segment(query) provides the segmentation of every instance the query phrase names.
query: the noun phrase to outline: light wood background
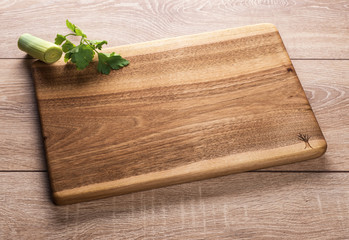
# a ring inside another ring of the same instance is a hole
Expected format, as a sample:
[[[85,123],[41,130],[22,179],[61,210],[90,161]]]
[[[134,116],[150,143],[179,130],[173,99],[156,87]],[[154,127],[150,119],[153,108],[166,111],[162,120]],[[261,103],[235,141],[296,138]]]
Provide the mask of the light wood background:
[[[32,1],[8,1],[0,1],[0,213],[0,239],[347,239],[349,235],[349,15],[349,2],[342,0],[329,1],[301,0],[264,0],[210,1],[188,0],[166,1],[161,0],[143,1]],[[33,81],[30,75],[29,66],[32,61],[17,49],[17,40],[20,34],[27,32],[45,39],[53,41],[55,33],[65,33],[65,18],[81,27],[89,37],[109,40],[109,47],[125,44],[265,22],[274,23],[278,28],[327,141],[328,149],[325,155],[317,159],[295,164],[185,184],[68,206],[58,207],[51,202],[37,110],[34,94]]]

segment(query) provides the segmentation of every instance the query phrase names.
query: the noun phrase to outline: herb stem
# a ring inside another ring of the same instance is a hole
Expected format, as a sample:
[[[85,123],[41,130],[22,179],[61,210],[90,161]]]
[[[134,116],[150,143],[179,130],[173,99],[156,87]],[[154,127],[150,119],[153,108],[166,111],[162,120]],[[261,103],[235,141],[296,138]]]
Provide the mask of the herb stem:
[[[85,43],[91,47],[97,54],[99,53],[86,39],[82,39]]]
[[[75,64],[78,70],[85,69],[93,60],[96,52],[98,56],[98,60],[97,69],[99,73],[105,74],[109,74],[111,70],[116,70],[124,67],[128,65],[129,61],[123,58],[119,55],[115,55],[115,52],[109,53],[104,53],[100,52],[103,45],[108,43],[104,40],[100,41],[87,39],[87,36],[83,33],[81,29],[67,20],[66,21],[66,25],[72,32],[66,35],[57,34],[57,36],[55,39],[55,44],[62,45],[62,49],[65,54],[64,58],[65,62],[70,61]],[[66,38],[69,36],[77,36],[81,37],[79,45],[75,45]]]
[[[71,36],[71,35],[76,36],[76,34],[74,33],[70,33],[66,35],[64,35],[64,37]]]

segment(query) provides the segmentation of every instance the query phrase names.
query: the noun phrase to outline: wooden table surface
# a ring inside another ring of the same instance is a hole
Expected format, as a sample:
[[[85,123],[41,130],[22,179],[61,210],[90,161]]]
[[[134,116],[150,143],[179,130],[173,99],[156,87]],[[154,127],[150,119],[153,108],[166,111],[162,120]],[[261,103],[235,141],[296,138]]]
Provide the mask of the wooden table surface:
[[[0,8],[1,45],[0,52],[0,239],[348,239],[349,235],[349,15],[349,2],[341,0],[330,1],[298,0],[191,1],[187,0],[166,1],[162,0],[138,1],[134,0],[116,1],[11,1],[1,1]],[[33,60],[17,49],[17,39],[23,33],[27,32],[53,42],[55,34],[67,32],[64,20],[68,19],[82,28],[90,38],[106,39],[113,46],[229,28],[265,22],[274,23],[278,28],[328,144],[327,153],[320,158],[300,163],[211,179],[67,206],[55,206],[51,200],[34,90],[29,67]]]

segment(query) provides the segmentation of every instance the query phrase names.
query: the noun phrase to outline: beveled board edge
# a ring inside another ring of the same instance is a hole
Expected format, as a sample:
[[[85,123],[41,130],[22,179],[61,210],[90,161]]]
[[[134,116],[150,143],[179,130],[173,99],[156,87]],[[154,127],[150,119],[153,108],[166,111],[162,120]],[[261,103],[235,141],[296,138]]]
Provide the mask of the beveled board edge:
[[[54,202],[58,205],[64,205],[130,193],[138,191],[161,187],[187,182],[194,181],[236,173],[292,163],[319,157],[326,152],[327,146],[325,139],[316,139],[308,141],[312,147],[299,152],[300,146],[304,146],[303,142],[293,145],[275,149],[271,149],[260,151],[240,153],[219,158],[197,162],[167,170],[140,175],[118,180],[108,182],[93,184],[81,187],[59,191],[54,191],[51,184],[52,193]],[[178,47],[178,39],[197,40],[203,37],[205,45],[211,34],[217,34],[221,37],[231,38],[232,36],[250,32],[254,34],[259,31],[279,32],[274,24],[266,23],[254,25],[230,29],[226,29],[210,32],[157,40],[141,43],[120,46],[118,47],[105,49],[105,51],[116,51],[125,57],[136,55],[140,52],[144,54],[147,50],[151,53],[171,49],[185,47],[182,45]],[[32,69],[36,68],[47,67],[47,65],[37,61],[32,64]],[[58,67],[65,65],[63,59],[54,64]],[[292,66],[292,62],[287,54],[288,61]],[[50,177],[50,165],[48,161],[49,175]],[[184,45],[188,41],[182,41]],[[287,55],[286,49],[283,44],[283,46]],[[283,43],[280,36],[281,45]],[[297,74],[296,75],[299,82]]]
[[[307,148],[300,152],[299,149],[305,147],[303,142],[292,145],[275,149],[271,149],[259,151],[241,153],[213,159],[197,162],[163,171],[155,172],[146,174],[108,182],[93,184],[77,188],[65,190],[53,193],[54,200],[56,204],[61,205],[70,204],[130,193],[138,191],[161,187],[187,182],[199,180],[253,170],[286,164],[316,158],[324,154],[327,148],[326,140],[317,139],[309,142],[313,148]]]

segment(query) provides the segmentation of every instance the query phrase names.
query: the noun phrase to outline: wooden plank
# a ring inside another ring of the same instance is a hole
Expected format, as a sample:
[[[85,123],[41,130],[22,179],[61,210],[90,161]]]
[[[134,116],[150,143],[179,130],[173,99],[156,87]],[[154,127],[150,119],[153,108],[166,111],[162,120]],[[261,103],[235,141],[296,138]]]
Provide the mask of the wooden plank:
[[[330,61],[294,60],[293,63],[296,71],[308,97],[311,105],[322,129],[329,146],[326,154],[322,157],[317,159],[295,164],[293,164],[274,169],[284,170],[307,171],[349,171],[349,163],[348,159],[349,153],[349,131],[347,122],[349,121],[348,111],[345,110],[348,108],[349,68],[349,61]],[[43,156],[43,148],[40,135],[40,129],[37,110],[34,96],[33,81],[27,68],[30,64],[31,60],[0,60],[0,94],[1,98],[0,105],[0,143],[0,170],[45,170],[45,160]]]
[[[45,165],[42,140],[37,107],[34,88],[29,67],[30,67],[32,60],[24,59],[17,60],[13,59],[7,60],[0,60],[0,137],[0,170],[41,170],[46,169]]]
[[[0,173],[0,239],[158,239],[189,239],[346,239],[348,235],[348,177],[344,174],[313,173],[309,174],[288,173],[272,178],[273,173],[259,173],[261,177],[251,177],[235,178],[242,175],[236,175],[97,201],[64,207],[54,206],[49,199],[47,178],[45,173]],[[91,38],[101,38],[109,40],[109,46],[138,42],[264,22],[274,22],[279,29],[292,58],[348,58],[348,7],[346,1],[281,0],[277,1],[194,1],[110,1],[103,3],[99,1],[74,2],[64,1],[9,1],[2,1],[0,8],[0,25],[6,40],[1,42],[0,57],[25,57],[14,44],[21,33],[29,32],[52,41],[55,33],[65,31],[64,21],[67,17],[82,27]],[[349,61],[300,61],[296,60],[294,65],[329,145],[327,153],[319,159],[272,169],[277,170],[290,170],[349,171],[348,97]],[[27,60],[0,60],[0,170],[36,170],[45,169],[31,79],[25,67]],[[101,25],[88,24],[99,16]],[[51,26],[48,32],[44,25]],[[53,31],[52,26],[60,26]],[[110,33],[109,29],[114,29],[114,33]]]
[[[345,239],[349,234],[349,173],[259,173],[255,172],[239,174],[202,181],[89,202],[65,206],[56,206],[52,204],[47,191],[47,177],[45,173],[0,173],[0,239],[155,239],[320,239]]]
[[[33,65],[33,71],[53,194],[57,204],[67,204],[185,182],[316,158],[326,152],[326,143],[276,28],[268,23],[176,38],[123,46],[111,50],[119,53],[131,61],[130,65],[107,76],[97,73],[95,64],[78,73],[74,66],[68,65],[62,60],[50,66],[37,60]]]
[[[202,1],[198,0],[194,1],[179,0],[175,1],[154,0],[148,1],[138,1],[134,0],[105,2],[93,1],[61,1],[57,3],[51,0],[47,1],[32,0],[28,1],[13,1],[9,0],[2,3],[0,21],[3,36],[6,36],[6,41],[2,41],[0,51],[0,58],[24,57],[23,53],[18,50],[15,43],[21,33],[27,32],[42,38],[53,41],[56,33],[66,33],[65,20],[67,18],[82,28],[90,38],[107,39],[110,46],[114,46],[157,39],[184,35],[267,22],[275,24],[280,31],[291,58],[349,58],[349,9],[346,1],[339,0],[327,1],[297,0],[259,1],[255,0],[241,1]]]

